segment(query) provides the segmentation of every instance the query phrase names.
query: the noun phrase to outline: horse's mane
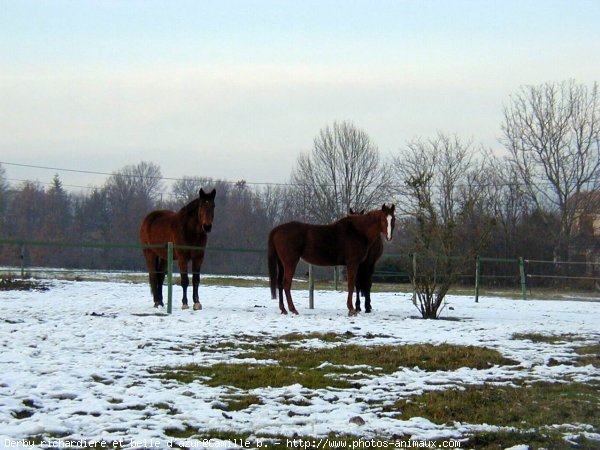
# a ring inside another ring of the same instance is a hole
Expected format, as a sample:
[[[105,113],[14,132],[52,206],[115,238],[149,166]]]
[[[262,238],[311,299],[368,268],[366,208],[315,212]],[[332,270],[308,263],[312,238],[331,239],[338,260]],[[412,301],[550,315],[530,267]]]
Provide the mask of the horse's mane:
[[[199,206],[199,198],[196,198],[184,206],[180,209],[180,213],[186,215],[193,215],[197,210]]]
[[[345,221],[353,222],[357,221],[357,222],[370,220],[374,217],[378,216],[383,211],[379,210],[373,210],[365,212],[364,213],[364,209],[362,213],[356,213],[348,215],[344,217],[339,220],[340,221],[344,220]]]

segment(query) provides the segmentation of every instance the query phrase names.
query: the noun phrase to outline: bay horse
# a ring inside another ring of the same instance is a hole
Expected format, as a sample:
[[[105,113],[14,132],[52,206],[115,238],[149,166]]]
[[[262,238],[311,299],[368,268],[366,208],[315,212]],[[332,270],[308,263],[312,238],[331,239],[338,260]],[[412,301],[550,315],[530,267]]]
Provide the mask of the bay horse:
[[[207,233],[211,232],[214,215],[216,189],[207,194],[200,188],[199,196],[176,212],[168,210],[155,210],[145,216],[140,229],[140,238],[142,245],[161,245],[157,247],[144,247],[143,251],[149,273],[149,280],[155,307],[164,306],[163,301],[162,288],[167,270],[167,242],[174,243],[173,259],[178,261],[181,279],[181,286],[183,290],[182,309],[188,309],[187,289],[189,285],[188,264],[191,259],[193,289],[192,296],[195,310],[201,310],[202,306],[199,301],[198,288],[200,277],[200,271],[204,257],[204,249],[197,249],[177,248],[183,246],[205,247],[207,242]]]
[[[365,300],[365,312],[369,313],[372,311],[370,294],[372,285],[372,279],[375,268],[375,265],[383,253],[383,241],[380,234],[378,237],[369,248],[365,260],[360,263],[357,272],[355,285],[356,289],[356,296],[355,307],[358,313],[361,311],[361,306],[360,295],[362,294]],[[349,213],[351,215],[363,215],[365,211],[355,212],[350,208]]]
[[[358,267],[366,258],[370,248],[381,234],[385,234],[387,241],[391,240],[395,224],[394,205],[387,207],[385,203],[380,210],[374,210],[362,215],[353,215],[347,216],[331,224],[317,225],[294,221],[279,225],[271,230],[268,240],[268,261],[271,295],[275,300],[277,288],[279,293],[279,307],[282,314],[287,314],[283,301],[284,290],[290,312],[298,314],[291,297],[291,286],[296,267],[300,259],[314,265],[325,266],[345,265],[347,269],[348,285],[347,308],[351,317],[357,313],[352,303],[353,295]]]

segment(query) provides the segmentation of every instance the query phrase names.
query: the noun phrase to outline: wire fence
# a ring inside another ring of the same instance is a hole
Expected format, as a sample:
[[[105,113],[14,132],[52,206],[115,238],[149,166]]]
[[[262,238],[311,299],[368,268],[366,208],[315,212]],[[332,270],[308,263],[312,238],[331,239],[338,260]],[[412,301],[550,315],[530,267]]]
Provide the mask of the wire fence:
[[[518,258],[498,258],[478,256],[474,259],[449,256],[429,256],[412,254],[384,253],[377,266],[373,278],[375,284],[396,285],[410,282],[414,287],[417,281],[434,276],[436,282],[442,282],[449,273],[444,269],[449,261],[453,267],[452,282],[455,289],[474,295],[476,302],[483,295],[511,295],[525,299],[529,296],[565,298],[572,297],[579,293],[590,299],[600,299],[600,260],[565,262],[548,261]],[[0,239],[0,276],[37,277],[57,277],[73,275],[79,278],[110,279],[111,275],[118,274],[133,281],[146,281],[148,272],[142,253],[143,248],[167,248],[168,244],[147,245],[124,243],[59,242]],[[266,249],[209,247],[204,248],[207,253],[202,270],[203,274],[268,276]],[[343,281],[344,271],[330,268],[311,268],[306,264],[300,264],[295,275],[308,281],[329,280],[334,281],[334,288],[340,290],[346,289]],[[201,250],[201,247],[173,246],[172,251],[176,248]],[[172,273],[179,271],[176,264],[170,263]]]
[[[559,261],[526,260],[527,268],[527,280],[530,290],[557,289],[572,290],[574,289],[583,291],[592,290],[600,291],[600,256],[594,261],[573,261],[569,262]]]

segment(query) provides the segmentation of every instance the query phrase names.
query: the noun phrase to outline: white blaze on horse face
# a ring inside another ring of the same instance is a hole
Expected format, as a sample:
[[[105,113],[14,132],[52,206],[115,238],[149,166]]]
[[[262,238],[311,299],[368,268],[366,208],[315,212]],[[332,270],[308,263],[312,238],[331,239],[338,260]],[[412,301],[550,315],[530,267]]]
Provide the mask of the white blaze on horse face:
[[[393,216],[389,215],[387,217],[387,235],[386,237],[388,241],[391,241],[392,239],[392,217]]]

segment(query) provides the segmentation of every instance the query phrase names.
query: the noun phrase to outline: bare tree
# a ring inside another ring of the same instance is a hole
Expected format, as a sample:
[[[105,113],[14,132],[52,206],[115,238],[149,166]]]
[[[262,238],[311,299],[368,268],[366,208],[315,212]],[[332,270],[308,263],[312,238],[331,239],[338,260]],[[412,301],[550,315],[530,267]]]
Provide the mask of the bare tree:
[[[109,196],[109,200],[117,204],[129,202],[134,200],[141,201],[146,201],[149,207],[158,200],[161,194],[162,186],[162,177],[160,167],[155,164],[142,161],[136,165],[129,165],[116,172],[107,179],[105,186]]]
[[[490,216],[495,219],[497,231],[496,241],[498,256],[506,258],[514,258],[517,254],[517,242],[515,238],[518,232],[517,230],[524,217],[531,209],[531,202],[524,191],[523,187],[516,174],[511,168],[510,163],[506,160],[489,155],[487,159],[488,163],[482,176],[485,180],[482,189],[485,211]]]
[[[144,216],[155,207],[157,200],[161,197],[162,179],[160,168],[153,163],[142,162],[136,165],[129,165],[116,172],[107,179],[104,188],[111,218],[111,228],[114,241],[135,242],[138,236],[139,224]]]
[[[0,163],[0,225],[3,225],[5,218],[5,213],[8,203],[8,184],[6,180],[6,173],[4,168]]]
[[[10,201],[9,210],[11,225],[8,231],[14,238],[23,239],[38,239],[38,232],[41,228],[43,224],[43,218],[44,212],[40,205],[44,205],[45,197],[45,192],[39,182],[28,181],[24,181],[19,188],[15,192]]]
[[[594,83],[590,89],[572,80],[559,83],[549,83],[538,86],[524,86],[511,99],[511,104],[504,109],[503,142],[510,153],[510,162],[529,196],[540,211],[559,212],[560,226],[554,231],[556,244],[555,259],[564,261],[567,257],[569,244],[572,237],[577,205],[572,205],[573,199],[582,198],[581,192],[600,189],[600,99],[598,95],[598,84]]]
[[[283,222],[287,219],[291,220],[294,216],[290,210],[290,202],[289,187],[281,185],[273,185],[269,184],[256,193],[259,196],[262,207],[269,223],[269,229],[278,224]]]
[[[184,177],[174,182],[172,188],[173,195],[178,203],[186,203],[198,197],[199,191],[202,187],[207,192],[215,188],[219,196],[224,196],[228,190],[228,186],[226,182],[216,181],[209,177],[184,176]]]
[[[291,177],[294,188],[294,196],[301,204],[297,205],[297,210],[306,211],[310,219],[324,223],[333,221],[347,214],[350,208],[361,209],[370,208],[378,204],[389,200],[390,173],[386,165],[382,163],[378,150],[367,133],[348,122],[336,123],[323,128],[314,140],[312,151],[299,156]]]
[[[6,180],[6,172],[1,163],[0,166],[0,192],[3,192],[7,190],[8,188],[8,184]]]
[[[459,138],[439,134],[436,138],[425,141],[420,139],[410,142],[400,156],[395,159],[394,165],[398,179],[397,187],[400,198],[397,204],[407,219],[405,223],[408,239],[403,250],[414,255],[418,268],[412,278],[416,294],[415,304],[424,318],[438,318],[444,298],[451,286],[456,283],[467,262],[473,261],[473,257],[479,252],[489,236],[492,223],[481,214],[483,195],[482,187],[484,183],[482,176],[485,172],[485,158],[477,159],[472,144],[462,142]]]

